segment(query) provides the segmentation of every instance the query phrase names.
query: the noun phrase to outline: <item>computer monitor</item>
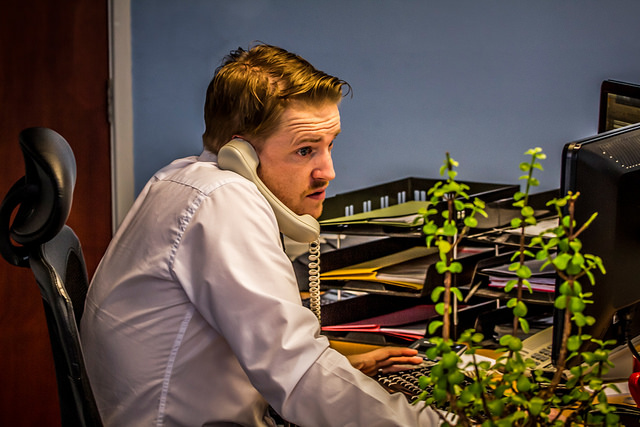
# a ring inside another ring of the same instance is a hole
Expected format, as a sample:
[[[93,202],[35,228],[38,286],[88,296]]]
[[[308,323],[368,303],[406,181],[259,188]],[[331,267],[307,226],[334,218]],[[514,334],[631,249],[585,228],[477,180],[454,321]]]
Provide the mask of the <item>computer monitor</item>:
[[[585,312],[595,318],[595,324],[585,332],[598,339],[616,339],[619,344],[624,344],[624,332],[621,317],[625,311],[633,313],[640,305],[640,123],[609,131],[565,145],[562,154],[561,194],[566,195],[568,191],[580,194],[576,203],[575,217],[579,227],[596,211],[599,216],[579,238],[583,244],[583,253],[590,253],[602,257],[607,274],[596,274],[594,287],[585,279],[581,284],[585,292],[592,290],[594,303],[588,306]],[[554,320],[553,358],[557,360],[562,332],[562,313],[556,309]],[[631,321],[634,329],[639,330],[640,315]]]
[[[640,122],[640,85],[632,83],[623,82],[614,80],[606,80],[601,83],[600,96],[599,121],[598,130],[599,133],[633,124]]]

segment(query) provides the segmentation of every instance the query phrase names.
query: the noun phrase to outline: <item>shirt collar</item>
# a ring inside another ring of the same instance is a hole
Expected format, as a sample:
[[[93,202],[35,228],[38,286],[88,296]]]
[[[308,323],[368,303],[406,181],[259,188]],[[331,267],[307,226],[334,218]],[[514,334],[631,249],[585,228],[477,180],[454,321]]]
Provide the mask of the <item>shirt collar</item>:
[[[198,158],[198,161],[207,162],[217,162],[217,155],[205,149],[200,155]]]

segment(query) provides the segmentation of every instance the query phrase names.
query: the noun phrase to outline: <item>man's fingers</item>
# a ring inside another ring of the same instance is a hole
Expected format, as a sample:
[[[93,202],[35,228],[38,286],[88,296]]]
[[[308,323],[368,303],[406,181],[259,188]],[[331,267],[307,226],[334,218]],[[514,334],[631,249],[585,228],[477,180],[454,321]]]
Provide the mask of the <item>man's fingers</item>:
[[[377,364],[379,368],[384,368],[389,366],[398,365],[414,365],[419,364],[423,362],[423,358],[416,356],[412,356],[410,357],[394,357],[381,361]]]

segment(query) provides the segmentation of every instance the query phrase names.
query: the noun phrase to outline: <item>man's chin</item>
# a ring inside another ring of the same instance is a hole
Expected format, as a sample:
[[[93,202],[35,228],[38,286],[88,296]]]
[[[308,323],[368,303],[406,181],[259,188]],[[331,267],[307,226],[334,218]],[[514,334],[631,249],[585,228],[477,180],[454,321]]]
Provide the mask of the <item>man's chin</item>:
[[[306,214],[311,216],[316,219],[317,219],[321,216],[323,209],[322,205],[318,208],[310,209],[304,209],[303,213],[298,213],[298,215],[302,215]]]

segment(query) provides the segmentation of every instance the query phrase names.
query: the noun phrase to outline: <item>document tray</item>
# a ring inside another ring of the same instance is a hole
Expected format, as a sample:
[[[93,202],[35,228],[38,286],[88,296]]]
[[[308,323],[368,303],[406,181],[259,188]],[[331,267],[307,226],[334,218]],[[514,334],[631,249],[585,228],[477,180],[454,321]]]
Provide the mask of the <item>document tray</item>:
[[[434,289],[444,283],[444,275],[437,273],[436,264],[439,260],[439,255],[435,249],[431,249],[431,254],[418,259],[421,263],[423,281],[419,284],[409,285],[394,285],[393,281],[380,280],[379,275],[391,270],[395,270],[401,272],[405,264],[387,267],[377,271],[376,279],[361,280],[359,275],[330,277],[338,272],[360,265],[374,263],[378,260],[383,260],[396,254],[422,248],[427,251],[423,238],[390,237],[323,253],[321,257],[321,273],[325,274],[320,283],[323,289],[341,289],[390,295],[416,297],[429,297]],[[493,255],[491,248],[473,248],[474,251],[461,254],[458,260],[463,266],[463,271],[453,276],[455,286],[461,286],[471,283],[476,263]],[[408,260],[407,266],[415,260]]]

